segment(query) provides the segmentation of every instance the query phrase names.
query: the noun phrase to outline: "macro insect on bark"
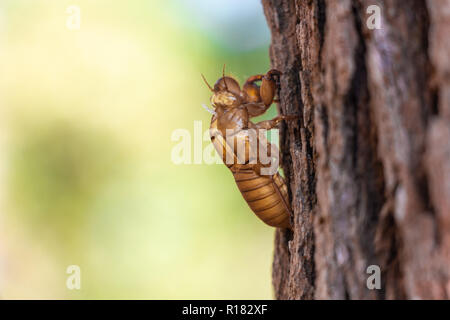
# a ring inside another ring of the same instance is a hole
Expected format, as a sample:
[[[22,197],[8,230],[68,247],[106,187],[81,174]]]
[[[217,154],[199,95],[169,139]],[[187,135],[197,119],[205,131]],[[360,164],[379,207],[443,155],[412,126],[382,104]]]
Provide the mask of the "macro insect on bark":
[[[251,209],[260,219],[270,226],[284,228],[291,228],[290,220],[291,212],[286,183],[283,178],[278,172],[278,160],[274,171],[272,164],[273,155],[278,159],[278,149],[274,155],[274,148],[265,137],[265,131],[275,128],[282,120],[293,120],[299,117],[280,115],[271,120],[253,123],[250,118],[262,115],[274,101],[275,95],[278,90],[277,81],[281,75],[280,71],[272,69],[264,75],[257,75],[249,77],[241,89],[239,84],[233,77],[223,75],[212,88],[202,74],[203,79],[208,87],[213,93],[211,100],[214,110],[209,110],[213,115],[211,120],[210,131],[211,140],[216,150],[222,158],[224,163],[231,171],[241,193]],[[260,86],[255,82],[262,82]]]

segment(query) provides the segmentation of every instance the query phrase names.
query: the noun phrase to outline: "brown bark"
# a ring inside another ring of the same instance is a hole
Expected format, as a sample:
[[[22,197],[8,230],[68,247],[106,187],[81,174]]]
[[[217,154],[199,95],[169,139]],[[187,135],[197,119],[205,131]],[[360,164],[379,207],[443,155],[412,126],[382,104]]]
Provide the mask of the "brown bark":
[[[291,191],[294,231],[277,230],[273,270],[273,282],[277,299],[396,299],[402,298],[443,299],[450,298],[450,142],[450,43],[447,38],[450,33],[450,0],[262,0],[272,39],[270,54],[273,67],[282,71],[279,109],[284,114],[300,114],[300,121],[285,124],[280,135],[283,154],[283,168]],[[367,267],[371,265],[380,265],[382,286],[380,290],[367,289]],[[367,7],[374,4],[381,8],[382,25],[380,30],[369,30],[366,23],[370,15],[366,13]]]

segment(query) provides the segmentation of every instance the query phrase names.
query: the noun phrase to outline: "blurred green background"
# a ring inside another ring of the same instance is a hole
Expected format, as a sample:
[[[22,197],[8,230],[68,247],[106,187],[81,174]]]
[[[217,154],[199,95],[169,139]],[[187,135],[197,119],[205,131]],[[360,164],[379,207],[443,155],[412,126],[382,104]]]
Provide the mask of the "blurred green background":
[[[204,132],[209,126],[210,116],[200,105],[209,102],[210,93],[199,76],[203,72],[212,84],[220,77],[223,64],[242,83],[249,75],[266,72],[269,67],[268,49],[270,37],[259,0],[126,1],[88,0],[57,1],[51,0],[2,0],[0,4],[0,298],[105,299],[109,298],[142,299],[257,299],[272,298],[271,269],[274,230],[257,219],[242,198],[228,170],[222,165],[175,165],[171,160],[171,150],[177,143],[171,140],[172,131],[183,127],[193,135],[194,120],[202,120]],[[66,269],[70,264],[81,267],[81,290],[68,290]],[[80,28],[75,30],[65,26],[71,14],[65,11],[71,5],[79,6],[81,15]],[[266,118],[273,116],[275,111],[271,110]]]

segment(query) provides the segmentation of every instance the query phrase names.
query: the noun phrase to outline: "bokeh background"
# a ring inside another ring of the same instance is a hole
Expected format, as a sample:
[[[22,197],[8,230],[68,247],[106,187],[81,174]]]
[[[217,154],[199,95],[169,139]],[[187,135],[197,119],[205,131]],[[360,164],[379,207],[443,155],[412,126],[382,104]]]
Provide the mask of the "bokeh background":
[[[171,160],[171,150],[177,143],[170,139],[175,129],[185,128],[193,134],[194,120],[202,121],[204,131],[209,127],[210,116],[200,105],[209,102],[210,93],[199,76],[203,72],[212,84],[220,76],[223,64],[242,83],[249,75],[266,72],[269,67],[268,49],[270,36],[259,0],[131,0],[127,1],[91,0],[2,0],[0,4],[0,298],[19,299],[120,299],[242,299],[272,299],[271,268],[274,230],[258,220],[248,208],[236,187],[231,175],[223,165],[175,165]],[[81,290],[68,290],[66,269],[70,264],[81,267]],[[65,26],[70,15],[66,10],[72,4],[81,9],[81,28],[73,30]],[[273,116],[275,112],[272,108],[266,118]]]

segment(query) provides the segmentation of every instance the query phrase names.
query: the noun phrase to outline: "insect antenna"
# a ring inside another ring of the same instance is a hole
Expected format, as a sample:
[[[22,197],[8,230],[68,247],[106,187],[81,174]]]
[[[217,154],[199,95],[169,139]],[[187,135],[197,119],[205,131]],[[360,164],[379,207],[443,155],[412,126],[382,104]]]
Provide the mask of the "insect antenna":
[[[213,89],[207,81],[204,75],[202,73],[201,76],[202,76],[203,80],[208,87],[213,93],[215,91]]]
[[[223,78],[226,90],[227,91],[229,91],[227,85],[225,75],[225,66],[226,66],[224,63],[223,70]]]

